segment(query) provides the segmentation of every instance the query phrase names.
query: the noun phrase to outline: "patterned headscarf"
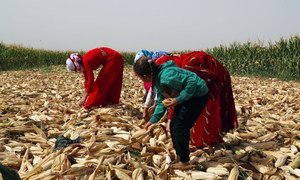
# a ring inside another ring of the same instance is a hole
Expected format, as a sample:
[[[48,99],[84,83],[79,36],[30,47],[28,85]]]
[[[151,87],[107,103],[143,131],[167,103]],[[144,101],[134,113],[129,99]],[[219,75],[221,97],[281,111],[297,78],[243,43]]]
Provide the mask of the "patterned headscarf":
[[[166,55],[170,54],[169,53],[164,51],[160,51],[154,52],[146,50],[142,50],[140,51],[139,51],[136,55],[134,59],[134,63],[143,56],[144,56],[153,60],[155,60],[161,56]]]
[[[77,53],[72,53],[66,61],[66,68],[69,72],[74,71],[76,72],[81,70],[82,68],[82,56]]]

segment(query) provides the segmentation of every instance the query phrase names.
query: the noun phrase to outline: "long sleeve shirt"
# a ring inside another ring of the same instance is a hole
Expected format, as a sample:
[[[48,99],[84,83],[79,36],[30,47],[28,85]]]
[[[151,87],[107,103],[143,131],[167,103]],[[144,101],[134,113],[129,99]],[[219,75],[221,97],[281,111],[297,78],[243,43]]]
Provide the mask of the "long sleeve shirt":
[[[85,91],[89,94],[92,90],[94,85],[94,75],[93,70],[95,70],[99,68],[101,64],[102,65],[105,64],[107,60],[104,50],[101,49],[103,48],[94,48],[83,55],[83,59],[84,73],[83,71],[85,81],[84,82]]]
[[[176,98],[177,103],[181,103],[188,100],[193,97],[200,97],[206,95],[208,92],[208,88],[204,80],[199,77],[194,73],[177,67],[173,61],[168,61],[162,65],[156,79],[155,85],[157,92],[157,104],[154,112],[150,120],[151,123],[155,123],[159,121],[164,114],[166,109],[162,103],[162,101],[166,98],[163,94],[167,93],[164,90],[166,87],[172,90],[179,92],[179,94]]]
[[[144,107],[148,107],[148,109],[151,105],[153,93],[155,93],[154,96],[154,101],[157,101],[157,92],[156,94],[154,89],[153,91],[151,86],[149,90],[150,91],[148,91],[144,105]]]

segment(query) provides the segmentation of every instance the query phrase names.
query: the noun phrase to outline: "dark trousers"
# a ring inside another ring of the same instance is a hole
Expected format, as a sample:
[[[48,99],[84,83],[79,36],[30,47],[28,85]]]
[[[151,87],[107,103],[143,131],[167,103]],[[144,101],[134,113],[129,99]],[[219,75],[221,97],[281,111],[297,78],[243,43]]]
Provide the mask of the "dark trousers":
[[[189,149],[190,129],[191,129],[204,108],[208,99],[208,95],[204,95],[206,96],[192,98],[174,107],[174,115],[171,121],[170,128],[171,135],[173,143],[173,146],[176,151],[176,153],[179,157],[181,162],[188,162],[189,160],[189,156],[190,152]]]

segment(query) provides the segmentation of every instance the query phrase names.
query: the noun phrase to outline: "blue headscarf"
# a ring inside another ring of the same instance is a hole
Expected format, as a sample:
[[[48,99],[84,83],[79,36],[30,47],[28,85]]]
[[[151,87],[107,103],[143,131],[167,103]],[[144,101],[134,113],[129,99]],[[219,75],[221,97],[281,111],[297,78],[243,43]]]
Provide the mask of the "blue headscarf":
[[[164,51],[160,51],[154,52],[146,50],[142,50],[138,52],[135,57],[134,62],[135,62],[140,58],[143,56],[144,56],[153,60],[154,60],[160,57],[161,56],[169,54],[169,53]]]

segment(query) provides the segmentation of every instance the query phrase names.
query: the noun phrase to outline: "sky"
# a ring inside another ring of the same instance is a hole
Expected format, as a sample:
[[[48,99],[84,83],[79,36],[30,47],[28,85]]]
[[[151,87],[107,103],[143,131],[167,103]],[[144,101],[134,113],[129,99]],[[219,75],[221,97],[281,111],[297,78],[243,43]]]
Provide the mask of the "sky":
[[[142,49],[171,51],[198,50],[215,47],[221,45],[228,45],[234,42],[244,43],[248,41],[255,42],[261,41],[265,43],[277,41],[281,38],[286,38],[300,34],[300,0],[0,0],[0,42],[7,44],[15,44],[35,48],[53,50],[81,50],[86,51],[93,48],[103,46],[110,47],[116,50],[134,52]]]

